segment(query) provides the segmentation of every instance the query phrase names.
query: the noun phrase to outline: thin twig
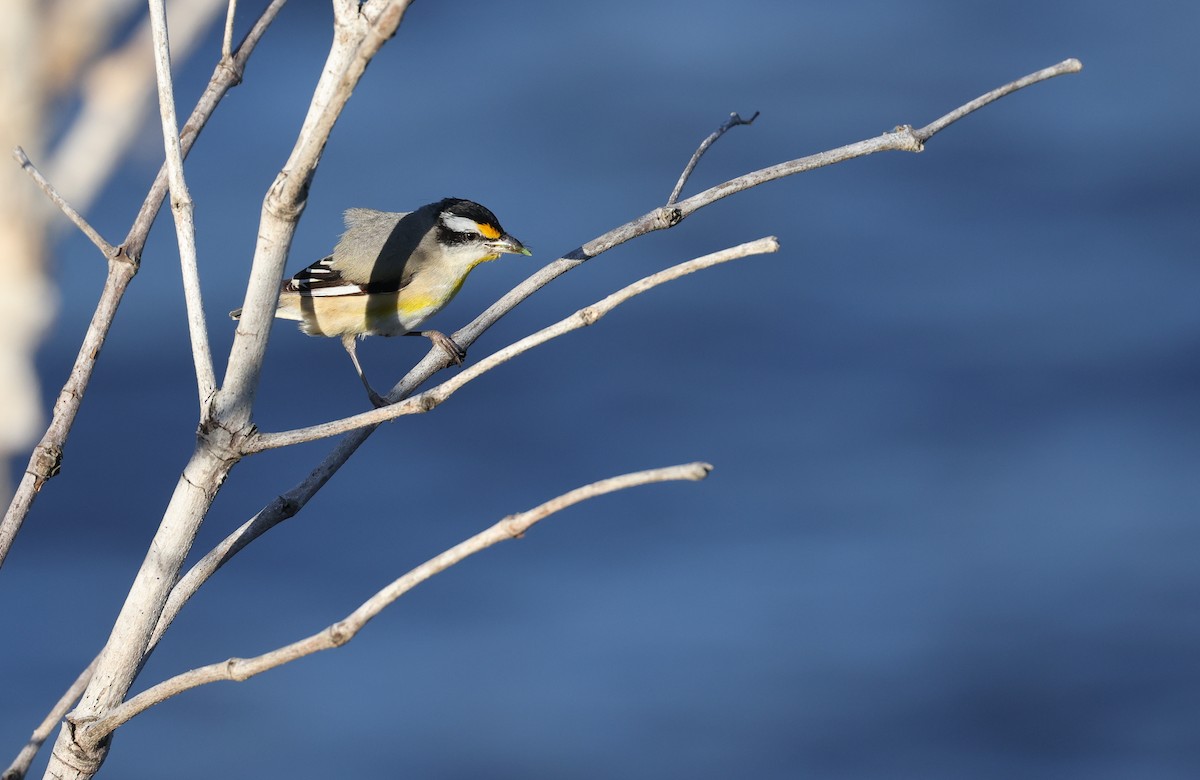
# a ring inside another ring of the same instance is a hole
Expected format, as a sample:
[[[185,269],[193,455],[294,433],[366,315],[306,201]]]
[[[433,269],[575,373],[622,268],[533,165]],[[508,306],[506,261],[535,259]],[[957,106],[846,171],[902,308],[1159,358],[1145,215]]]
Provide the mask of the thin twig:
[[[104,239],[57,191],[53,186],[31,161],[22,147],[18,146],[13,149],[13,157],[50,199],[63,213],[100,251],[106,258],[111,259],[116,255],[116,248]]]
[[[682,173],[666,203],[667,207],[673,205],[677,200],[699,160],[711,145],[730,129],[739,125],[751,125],[761,112],[756,111],[749,119],[742,119],[738,113],[731,113],[730,118],[702,142],[692,156]]]
[[[441,384],[404,401],[349,417],[317,425],[279,433],[262,433],[250,438],[246,443],[245,452],[256,452],[326,438],[395,419],[400,416],[431,411],[471,381],[531,349],[570,332],[592,325],[615,308],[632,298],[662,284],[719,264],[753,255],[775,252],[780,247],[776,238],[766,237],[681,263],[643,278],[547,327],[513,343],[465,369]]]
[[[188,119],[180,130],[180,137],[185,155],[189,151],[217,106],[231,88],[241,83],[250,57],[259,42],[288,0],[271,0],[235,50],[231,60],[222,59],[217,62],[209,82]],[[127,253],[133,258],[139,259],[151,225],[169,188],[165,161],[156,176],[155,180],[141,207],[125,243]]]
[[[1060,75],[1079,73],[1082,69],[1082,64],[1078,59],[1072,58],[1038,71],[1000,87],[958,108],[915,132],[916,137],[924,142],[941,130],[969,114],[1017,90]]]
[[[222,59],[227,60],[232,59],[232,44],[234,25],[236,13],[237,0],[229,0],[225,25],[222,47]]]
[[[201,421],[207,419],[209,403],[216,390],[216,381],[204,312],[199,276],[195,234],[194,207],[183,171],[183,157],[176,116],[164,0],[149,0],[149,6],[160,112],[172,209],[180,255],[185,302],[198,389]]]
[[[521,537],[538,522],[577,503],[609,493],[646,484],[669,481],[701,481],[713,468],[707,463],[692,463],[627,474],[596,482],[568,492],[527,511],[506,517],[490,527],[421,564],[379,591],[344,619],[309,637],[249,659],[233,658],[186,672],[155,685],[114,708],[98,720],[76,726],[82,744],[95,744],[127,721],[158,703],[192,688],[218,681],[243,681],[269,670],[317,652],[342,646],[355,637],[368,622],[414,587],[471,556],[500,542]]]
[[[755,171],[725,182],[676,204],[677,222],[699,209],[721,199],[764,183],[829,165],[884,151],[922,152],[926,141],[934,135],[978,108],[1004,95],[1059,75],[1078,72],[1082,67],[1078,60],[1071,59],[1012,82],[957,109],[918,131],[907,125],[898,126],[892,131],[873,138]]]

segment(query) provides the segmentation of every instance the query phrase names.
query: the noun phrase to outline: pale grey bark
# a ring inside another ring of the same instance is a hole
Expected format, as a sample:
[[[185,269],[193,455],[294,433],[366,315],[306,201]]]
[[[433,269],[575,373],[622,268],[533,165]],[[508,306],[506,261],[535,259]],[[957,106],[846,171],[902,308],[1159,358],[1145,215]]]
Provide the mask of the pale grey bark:
[[[232,346],[225,378],[211,405],[204,404],[196,447],[183,472],[79,704],[67,718],[52,751],[47,777],[81,779],[93,776],[103,762],[108,746],[106,735],[99,734],[89,725],[121,704],[148,655],[151,637],[205,514],[232,466],[240,459],[243,440],[252,431],[251,410],[278,293],[278,284],[299,216],[303,213],[308,189],[333,126],[370,60],[396,31],[407,8],[408,0],[373,0],[360,6],[346,2],[335,3],[335,27],[330,52],[293,152],[265,197],[243,315]]]
[[[148,26],[137,31],[118,49],[112,44],[137,0],[10,0],[5,3],[0,42],[0,149],[24,145],[75,209],[86,212],[96,193],[116,168],[143,122],[151,91]],[[0,257],[4,258],[4,284],[0,288],[0,429],[0,464],[35,440],[45,423],[33,358],[43,331],[57,313],[57,291],[44,270],[46,250],[61,223],[12,166],[0,166]],[[223,0],[197,0],[175,5],[171,14],[181,55],[193,48]],[[51,149],[42,148],[48,114],[54,114],[54,106],[77,98],[81,106]],[[0,497],[12,498],[7,467],[0,470]],[[0,528],[0,563],[11,539],[8,526]],[[39,461],[51,466],[58,461],[55,452],[39,447]]]
[[[692,463],[626,474],[582,486],[531,509],[502,519],[490,527],[441,553],[405,574],[375,594],[348,616],[313,635],[252,658],[233,658],[185,672],[159,683],[131,698],[88,727],[101,739],[138,714],[184,691],[217,681],[243,681],[269,670],[318,652],[342,646],[355,637],[369,621],[413,588],[474,554],[503,541],[520,538],[536,523],[575,504],[608,493],[657,482],[703,480],[713,468],[707,463]]]
[[[58,473],[63,455],[63,448],[83,399],[95,365],[126,289],[136,273],[145,241],[168,189],[165,164],[152,186],[124,241],[109,253],[102,247],[108,267],[108,275],[71,371],[54,404],[51,422],[35,448],[0,525],[0,567],[4,561],[36,497],[45,484]],[[272,0],[253,26],[232,58],[221,60],[181,133],[181,143],[185,154],[189,150],[211,115],[228,90],[240,82],[248,59],[261,37],[284,4],[285,0]],[[46,295],[33,300],[44,302]]]
[[[149,4],[154,53],[154,63],[172,210],[179,249],[188,326],[198,387],[200,418],[206,418],[206,407],[217,389],[200,286],[194,218],[194,205],[184,176],[182,148],[176,116],[166,9],[163,0],[151,0]],[[234,7],[230,5],[223,58],[227,56]]]

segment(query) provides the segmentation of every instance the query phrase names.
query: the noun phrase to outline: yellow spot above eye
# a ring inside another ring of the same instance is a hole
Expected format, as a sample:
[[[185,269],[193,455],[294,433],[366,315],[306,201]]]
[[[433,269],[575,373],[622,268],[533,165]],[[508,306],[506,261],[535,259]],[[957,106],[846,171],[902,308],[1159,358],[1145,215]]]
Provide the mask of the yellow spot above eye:
[[[493,240],[499,238],[501,234],[494,226],[488,223],[477,223],[478,230],[485,238]]]

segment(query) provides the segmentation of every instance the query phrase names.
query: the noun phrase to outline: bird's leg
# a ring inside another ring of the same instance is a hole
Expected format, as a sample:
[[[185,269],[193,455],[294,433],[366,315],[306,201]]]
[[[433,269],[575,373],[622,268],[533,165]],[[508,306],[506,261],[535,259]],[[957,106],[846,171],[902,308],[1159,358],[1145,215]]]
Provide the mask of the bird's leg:
[[[342,337],[341,341],[353,364],[358,375],[364,386],[373,405],[378,408],[388,405],[390,403],[377,393],[370,384],[361,366],[356,353],[356,336],[353,334],[348,334]]]
[[[436,345],[442,348],[456,365],[461,365],[466,357],[466,350],[456,343],[453,339],[441,332],[436,330],[427,330],[423,331],[411,331],[405,334],[409,336],[419,336],[429,338]]]

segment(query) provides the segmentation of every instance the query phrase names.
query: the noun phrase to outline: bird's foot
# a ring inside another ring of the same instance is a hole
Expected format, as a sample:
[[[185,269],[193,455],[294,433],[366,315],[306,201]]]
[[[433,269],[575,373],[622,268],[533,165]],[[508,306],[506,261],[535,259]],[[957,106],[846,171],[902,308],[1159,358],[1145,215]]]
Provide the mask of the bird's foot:
[[[432,330],[416,331],[410,332],[405,335],[420,336],[428,338],[436,345],[443,349],[454,364],[460,365],[464,362],[467,352],[451,338],[440,331]]]

